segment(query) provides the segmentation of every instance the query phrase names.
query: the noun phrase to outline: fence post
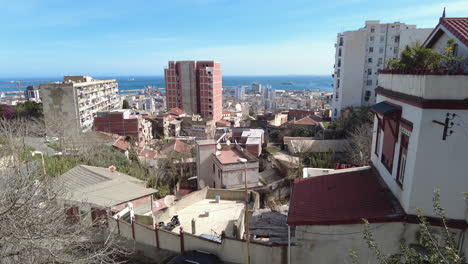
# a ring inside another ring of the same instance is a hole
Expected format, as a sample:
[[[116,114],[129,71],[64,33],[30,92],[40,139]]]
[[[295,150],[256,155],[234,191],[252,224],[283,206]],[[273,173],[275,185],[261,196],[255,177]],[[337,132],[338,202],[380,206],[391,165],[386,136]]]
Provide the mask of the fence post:
[[[120,227],[119,222],[120,216],[117,216],[117,222],[116,220],[117,224],[118,233],[120,236]]]
[[[156,224],[154,229],[155,231],[155,236],[156,246],[159,250],[160,248],[160,244],[159,239],[158,228]]]
[[[132,236],[134,241],[135,239],[135,227],[134,226],[135,220],[134,216],[131,220],[132,232]]]
[[[184,234],[183,227],[180,227],[180,247],[181,253],[184,253],[185,249],[184,251]]]

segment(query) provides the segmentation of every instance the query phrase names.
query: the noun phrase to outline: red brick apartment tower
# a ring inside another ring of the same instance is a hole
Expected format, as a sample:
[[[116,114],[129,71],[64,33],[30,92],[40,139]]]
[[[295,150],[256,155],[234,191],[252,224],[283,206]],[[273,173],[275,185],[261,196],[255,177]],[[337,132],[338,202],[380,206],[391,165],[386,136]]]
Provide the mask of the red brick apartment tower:
[[[183,109],[188,114],[200,114],[205,118],[217,121],[222,118],[222,77],[220,63],[212,61],[170,61],[165,71],[166,93],[167,109],[177,107]]]

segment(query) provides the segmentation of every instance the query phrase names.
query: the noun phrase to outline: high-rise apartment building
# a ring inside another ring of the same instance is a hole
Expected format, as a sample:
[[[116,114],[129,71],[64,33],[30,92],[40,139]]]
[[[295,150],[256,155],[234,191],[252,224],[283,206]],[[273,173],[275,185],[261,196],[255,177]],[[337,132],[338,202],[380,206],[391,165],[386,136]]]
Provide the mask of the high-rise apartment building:
[[[220,63],[212,61],[170,61],[165,71],[166,93],[167,108],[182,108],[188,115],[199,114],[204,118],[219,121],[222,117],[222,77]]]
[[[94,79],[89,76],[64,76],[64,82],[41,84],[39,87],[43,104],[44,114],[45,118],[46,130],[49,135],[56,135],[65,137],[74,136],[83,131],[89,130],[92,127],[94,118],[98,112],[118,108],[121,106],[120,98],[118,95],[118,85],[116,79]]]
[[[337,38],[335,58],[334,75],[334,97],[332,101],[333,110],[332,115],[333,118],[338,118],[344,108],[351,106],[369,106],[375,103],[375,89],[378,85],[378,70],[383,69],[386,61],[394,58],[398,58],[405,47],[413,45],[418,42],[422,44],[433,29],[417,29],[415,25],[408,25],[399,22],[382,24],[377,20],[365,22],[365,27],[354,31],[348,31],[338,34]]]

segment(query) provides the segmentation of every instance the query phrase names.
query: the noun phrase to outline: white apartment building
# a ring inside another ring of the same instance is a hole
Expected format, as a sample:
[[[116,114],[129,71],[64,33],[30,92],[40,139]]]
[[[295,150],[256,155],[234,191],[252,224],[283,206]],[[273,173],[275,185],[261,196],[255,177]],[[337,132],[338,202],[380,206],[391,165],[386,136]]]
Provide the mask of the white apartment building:
[[[66,137],[73,136],[83,131],[89,130],[92,127],[94,118],[99,111],[103,111],[115,109],[121,107],[120,97],[118,95],[118,82],[114,79],[94,79],[89,76],[64,76],[64,81],[55,83],[41,84],[39,88],[41,95],[43,104],[46,128],[47,135],[56,135]]]
[[[378,85],[378,70],[383,68],[386,61],[398,57],[407,45],[413,45],[418,42],[422,44],[427,37],[431,33],[432,29],[417,29],[415,25],[408,25],[399,22],[382,24],[377,20],[365,21],[365,27],[354,31],[347,31],[338,34],[337,38],[335,58],[334,76],[334,97],[332,101],[332,118],[338,118],[343,109],[350,106],[369,106],[375,103],[375,94],[374,90]]]

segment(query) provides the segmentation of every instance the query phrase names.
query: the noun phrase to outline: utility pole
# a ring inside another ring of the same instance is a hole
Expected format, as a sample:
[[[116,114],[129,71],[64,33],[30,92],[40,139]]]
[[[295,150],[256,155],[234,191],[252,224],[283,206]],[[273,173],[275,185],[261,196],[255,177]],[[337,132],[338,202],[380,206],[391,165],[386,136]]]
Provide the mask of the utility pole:
[[[444,123],[436,120],[431,121],[444,127],[443,133],[442,140],[446,140],[447,136],[450,136],[453,132],[454,131],[450,129],[453,127],[454,123],[452,120],[455,118],[456,114],[454,113],[447,113],[446,116]]]
[[[245,206],[244,219],[244,223],[246,235],[246,249],[247,247],[246,254],[246,264],[250,264],[250,240],[249,223],[249,219],[248,215],[249,211],[248,206],[248,197],[247,176],[247,168],[246,163],[247,165],[247,159],[243,158],[238,158],[238,161],[244,163],[244,173],[245,193]]]

